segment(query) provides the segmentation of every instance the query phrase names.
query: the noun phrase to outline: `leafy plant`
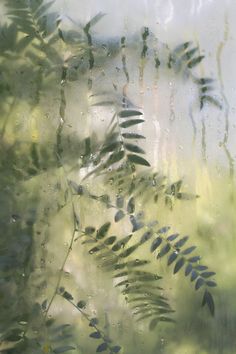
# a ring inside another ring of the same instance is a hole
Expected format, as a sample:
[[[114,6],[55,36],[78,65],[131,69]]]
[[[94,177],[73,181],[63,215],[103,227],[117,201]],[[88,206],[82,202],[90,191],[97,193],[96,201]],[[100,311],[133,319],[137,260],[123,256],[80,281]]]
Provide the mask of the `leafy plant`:
[[[198,85],[199,89],[200,109],[202,110],[206,102],[216,106],[218,109],[222,109],[222,106],[218,99],[213,96],[211,92],[214,90],[213,84],[214,80],[208,77],[198,78],[192,73],[192,69],[193,69],[201,63],[205,57],[204,55],[199,55],[199,47],[192,47],[192,42],[186,42],[179,45],[172,51],[171,51],[169,55],[168,66],[169,69],[174,69],[176,73],[183,71],[184,75],[191,78],[193,82]]]
[[[2,225],[4,236],[1,245],[4,251],[0,256],[1,286],[11,290],[9,295],[4,292],[0,300],[5,323],[0,328],[2,346],[0,350],[7,353],[62,353],[77,350],[75,327],[66,323],[59,323],[59,318],[50,318],[51,309],[58,298],[75,308],[91,330],[89,340],[97,343],[95,352],[119,353],[123,346],[111,338],[102,328],[100,319],[92,315],[87,307],[87,299],[76,302],[66,286],[65,267],[77,241],[88,251],[88,262],[92,259],[103,275],[114,282],[117,293],[122,295],[127,307],[140,323],[148,319],[150,330],[154,330],[160,322],[175,322],[174,311],[161,283],[162,277],[159,265],[161,259],[166,259],[166,268],[172,267],[174,275],[183,270],[196,290],[202,289],[202,303],[214,316],[215,308],[212,290],[216,285],[213,272],[200,262],[202,257],[195,253],[196,246],[186,246],[189,237],[180,235],[167,225],[159,225],[156,217],[149,221],[147,203],[154,203],[157,216],[159,208],[173,209],[177,200],[191,200],[199,196],[183,191],[183,181],[170,182],[161,172],[153,171],[142,146],[145,136],[136,131],[137,126],[147,123],[142,110],[136,107],[128,98],[123,88],[121,95],[113,84],[114,92],[93,92],[93,75],[100,46],[99,41],[93,41],[93,27],[105,16],[99,13],[86,24],[75,23],[76,31],[63,30],[63,20],[55,12],[48,12],[54,3],[41,0],[9,0],[5,3],[9,24],[1,26],[0,37],[1,90],[4,100],[11,103],[3,109],[4,119],[1,127],[2,147],[1,166],[4,172],[0,180],[5,189],[2,200],[6,207],[1,219],[7,220],[11,214],[10,227],[8,221]],[[112,107],[113,114],[103,138],[93,132],[86,137],[72,136],[68,133],[67,100],[67,86],[79,80],[87,81],[90,107]],[[13,113],[15,108],[22,100],[30,105],[30,114],[37,107],[41,107],[42,95],[50,95],[53,88],[57,92],[58,112],[57,123],[51,131],[50,141],[35,139],[25,141],[19,136],[11,143],[15,134]],[[184,71],[199,88],[200,110],[208,102],[222,109],[220,102],[211,95],[212,78],[196,78],[191,71],[205,58],[197,53],[199,49],[186,42],[169,52],[169,62],[163,64],[176,72]],[[52,269],[47,273],[45,264],[47,257],[45,247],[49,242],[49,230],[42,236],[38,229],[50,224],[55,216],[66,209],[71,217],[71,233],[70,240],[59,270]],[[83,201],[96,203],[98,209],[107,211],[105,223],[86,223],[81,217],[79,208]],[[117,50],[117,44],[112,47],[114,56],[121,54],[122,67],[128,84],[129,80],[125,52],[127,45],[126,38],[122,37]],[[49,179],[57,192],[54,200],[43,200],[40,188],[40,178]],[[149,28],[142,30],[141,73],[149,54],[148,42],[150,35]],[[36,84],[22,93],[20,75],[35,80]],[[100,195],[95,195],[90,180],[101,182],[104,192]],[[38,300],[48,287],[53,294],[42,301]],[[83,178],[74,178],[73,172],[86,171]],[[159,69],[163,63],[155,56],[154,66]],[[17,74],[12,74],[11,65],[14,61]],[[26,196],[27,188],[32,188],[32,197]],[[39,267],[42,274],[36,275]],[[50,284],[52,274],[55,281]]]

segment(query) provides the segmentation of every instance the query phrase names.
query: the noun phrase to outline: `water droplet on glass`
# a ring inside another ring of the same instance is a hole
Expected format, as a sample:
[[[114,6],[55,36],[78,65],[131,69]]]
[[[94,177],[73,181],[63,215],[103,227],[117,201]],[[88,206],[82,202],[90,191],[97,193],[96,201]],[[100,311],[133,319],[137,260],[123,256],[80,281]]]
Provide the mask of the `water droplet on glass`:
[[[17,222],[20,218],[20,216],[16,214],[12,214],[11,219],[11,220],[13,223]]]

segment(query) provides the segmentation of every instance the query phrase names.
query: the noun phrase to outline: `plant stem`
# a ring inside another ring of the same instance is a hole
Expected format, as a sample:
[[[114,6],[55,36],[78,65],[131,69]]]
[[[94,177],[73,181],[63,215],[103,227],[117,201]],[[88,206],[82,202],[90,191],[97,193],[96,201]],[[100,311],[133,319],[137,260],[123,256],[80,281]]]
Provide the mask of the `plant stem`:
[[[73,222],[74,222],[72,235],[70,241],[69,247],[67,251],[59,272],[59,274],[55,289],[48,306],[46,311],[45,312],[45,317],[47,317],[47,315],[55,298],[58,293],[58,292],[61,282],[64,270],[65,265],[72,250],[72,248],[76,233],[78,232],[78,227],[77,229],[78,223],[78,219],[77,221],[76,215],[75,208],[73,200],[73,194],[69,182],[68,184],[68,180],[65,175],[65,176],[68,188],[70,195],[72,210],[73,218]],[[59,155],[57,155],[63,171],[65,172],[64,166],[61,164],[61,160]]]

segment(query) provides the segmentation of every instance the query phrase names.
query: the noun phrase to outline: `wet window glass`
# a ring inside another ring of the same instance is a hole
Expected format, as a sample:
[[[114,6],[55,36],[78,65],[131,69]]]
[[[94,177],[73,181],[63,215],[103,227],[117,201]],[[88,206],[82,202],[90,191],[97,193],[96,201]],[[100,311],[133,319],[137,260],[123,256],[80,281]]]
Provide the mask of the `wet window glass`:
[[[236,54],[235,23],[236,3],[231,0],[164,0],[112,0],[3,0],[0,5],[0,243],[0,352],[5,354],[92,353],[165,354],[233,354],[236,350],[235,332],[236,328],[235,286],[236,218],[235,162],[236,154],[235,68]]]

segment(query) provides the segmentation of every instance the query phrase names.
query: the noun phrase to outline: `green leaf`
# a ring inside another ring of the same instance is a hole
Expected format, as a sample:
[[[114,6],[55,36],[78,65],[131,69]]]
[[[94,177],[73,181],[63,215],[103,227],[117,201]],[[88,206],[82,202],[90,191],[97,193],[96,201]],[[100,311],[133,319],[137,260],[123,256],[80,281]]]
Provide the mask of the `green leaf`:
[[[215,275],[217,273],[213,272],[203,272],[202,274],[201,272],[201,277],[206,278],[208,278]]]
[[[54,349],[53,352],[56,354],[64,353],[72,350],[74,350],[77,348],[67,345],[69,346],[65,346],[59,347]]]
[[[176,274],[183,266],[185,262],[184,258],[181,258],[176,262],[173,273]]]
[[[168,266],[172,264],[176,259],[178,257],[178,253],[176,252],[175,252],[171,253],[171,254],[168,258],[168,264],[167,262]]]
[[[115,102],[113,101],[102,101],[92,104],[92,106],[113,106]]]
[[[202,86],[201,88],[201,92],[202,94],[209,93],[209,91],[213,91],[214,89],[214,87],[210,86]]]
[[[206,78],[208,77],[204,78],[196,79],[197,84],[202,85],[210,84],[215,81],[213,80],[215,79],[210,78]]]
[[[134,133],[124,133],[122,134],[123,138],[128,139],[146,139],[146,137],[142,135]]]
[[[125,271],[121,272],[117,274],[114,275],[114,278],[117,278],[127,276],[129,275],[129,272],[128,271]]]
[[[153,231],[151,230],[147,231],[142,235],[142,236],[140,240],[140,244],[142,244],[146,242],[152,237],[153,233]]]
[[[97,347],[96,352],[102,352],[107,350],[108,346],[109,345],[105,342],[101,344]]]
[[[97,239],[101,239],[105,237],[108,232],[110,228],[111,224],[110,222],[107,222],[104,224],[98,229],[96,237]]]
[[[211,96],[207,95],[203,95],[202,97],[201,95],[201,104],[200,108],[202,109],[205,101],[207,101],[212,104],[214,105],[221,110],[222,108],[222,106],[219,101]]]
[[[94,247],[93,248],[89,250],[89,254],[91,254],[91,255],[98,252],[105,247],[102,245]]]
[[[66,299],[69,300],[73,300],[73,298],[71,294],[66,291],[65,290],[62,296]]]
[[[101,333],[99,332],[94,332],[90,334],[90,337],[96,339],[102,338],[101,337]]]
[[[132,230],[132,232],[135,232],[144,227],[144,223],[139,221],[138,218],[137,219],[134,215],[130,215],[130,221],[133,227]]]
[[[195,290],[197,290],[202,286],[206,283],[205,282],[204,279],[200,278],[198,278],[195,285]]]
[[[104,242],[105,245],[109,245],[113,244],[116,240],[117,237],[115,236],[111,236],[107,238]]]
[[[209,268],[206,266],[200,265],[196,265],[195,268],[196,270],[201,271],[207,270]]]
[[[116,199],[116,206],[119,208],[123,208],[124,204],[124,197],[120,195],[118,195]]]
[[[158,69],[161,64],[161,63],[158,57],[156,57],[155,60],[155,68]]]
[[[39,18],[41,16],[51,7],[54,2],[55,1],[51,1],[42,6],[36,11],[35,16],[35,17]]]
[[[148,299],[152,301],[156,305],[169,309],[170,309],[170,305],[165,301],[163,301],[167,299],[162,296],[160,296],[156,294],[152,293],[149,292],[148,294],[144,294],[144,296],[142,296],[134,298],[128,300],[129,303],[140,301],[142,301],[142,303],[148,300]]]
[[[197,50],[198,52],[198,47],[196,47],[188,51],[184,54],[181,56],[181,60],[186,60],[184,61],[189,60],[190,60],[192,56],[196,53]]]
[[[176,54],[181,52],[187,49],[187,48],[193,43],[189,41],[187,42],[186,42],[177,46],[174,50],[174,51]]]
[[[161,228],[157,231],[157,234],[167,233],[165,232],[169,231],[170,227],[170,226],[165,226]]]
[[[177,248],[181,248],[187,241],[189,237],[187,236],[186,236],[182,238],[177,242],[175,243],[174,247]]]
[[[186,249],[181,252],[182,255],[187,255],[194,251],[196,248],[196,246],[192,246]]]
[[[149,228],[155,227],[158,223],[158,221],[156,220],[155,220],[148,222],[147,225]]]
[[[180,234],[176,233],[174,234],[173,234],[167,237],[167,241],[174,241],[179,235]]]
[[[131,110],[127,109],[125,110],[123,110],[118,113],[118,115],[120,118],[124,118],[134,116],[138,116],[143,115],[143,113],[139,111],[135,110]]]
[[[161,258],[162,257],[167,254],[170,250],[171,248],[170,244],[166,244],[157,255],[157,259]]]
[[[208,290],[205,290],[202,302],[202,306],[203,306],[207,305],[209,309],[212,316],[214,316],[215,308],[214,302],[213,298],[211,294]]]
[[[122,289],[122,294],[126,295],[129,294],[139,294],[144,295],[148,293],[149,291],[150,286],[149,285],[145,286],[142,285],[144,284],[138,284],[140,285],[136,285],[130,286],[130,285],[123,290]]]
[[[145,154],[145,151],[143,149],[136,145],[132,144],[127,143],[129,144],[124,144],[125,149],[131,152],[143,154]]]
[[[58,293],[62,295],[65,291],[65,288],[63,287],[59,287],[58,292]]]
[[[164,316],[160,316],[159,320],[163,322],[166,322],[175,323],[175,320],[172,319]]]
[[[133,235],[131,234],[123,238],[117,242],[115,244],[112,248],[112,251],[117,251],[119,250],[127,244],[132,237]]]
[[[156,281],[162,279],[162,277],[150,272],[140,271],[132,271],[131,273],[134,277],[134,281],[137,282],[137,281],[144,282]],[[127,279],[130,281],[133,279]]]
[[[135,260],[124,263],[120,263],[115,265],[114,269],[117,270],[124,269],[125,267],[130,268],[135,268],[141,266],[143,266],[150,263],[151,262],[147,260],[143,260],[135,259]]]
[[[110,143],[112,144],[107,145],[103,148],[101,150],[101,154],[105,154],[106,153],[115,151],[116,149],[120,147],[121,143],[118,141],[114,142]]]
[[[192,263],[188,263],[185,270],[185,276],[188,276],[191,272],[193,268],[191,264]]]
[[[86,306],[86,302],[84,300],[80,300],[77,304],[77,307],[81,309],[85,308]]]
[[[218,285],[213,281],[206,281],[206,285],[210,287],[215,287]]]
[[[130,284],[135,282],[138,280],[134,279],[129,279],[131,278],[123,280],[115,285],[115,287],[125,286],[123,285],[127,286],[126,287],[130,285]]]
[[[149,328],[151,331],[155,329],[159,321],[159,318],[155,318],[151,320],[149,324]]]
[[[135,204],[134,197],[131,197],[128,203],[127,208],[127,212],[130,214],[134,213],[135,209]]]
[[[172,64],[175,64],[176,60],[175,56],[173,54],[169,54],[168,61],[167,65],[170,70],[172,68]]]
[[[182,193],[177,193],[176,197],[178,198],[176,199],[185,200],[192,200],[198,198],[198,196],[193,194],[188,193],[184,193],[180,192]]]
[[[183,181],[181,180],[180,180],[176,182],[171,184],[166,190],[166,194],[175,195],[180,191]]]
[[[93,239],[92,239],[88,239],[84,241],[83,240],[82,244],[88,244],[95,243],[98,241]]]
[[[199,275],[193,268],[191,275],[191,279],[190,277],[191,281],[191,282],[195,281],[195,280]]]
[[[136,244],[126,249],[124,252],[120,253],[119,257],[123,258],[127,257],[131,254],[138,248],[139,244]]]
[[[143,158],[137,155],[132,154],[128,154],[127,157],[130,162],[136,164],[146,166],[150,166],[149,162]]]
[[[204,56],[200,56],[192,60],[187,64],[188,68],[190,68],[190,69],[194,67],[200,63],[204,58]]]
[[[200,261],[201,257],[199,256],[195,256],[190,258],[189,257],[188,262],[195,263],[199,261]]]
[[[106,161],[105,166],[108,167],[115,163],[119,161],[123,158],[125,154],[123,150],[122,150],[118,152],[115,152],[109,156],[108,160]]]
[[[94,233],[96,229],[93,227],[89,226],[85,228],[85,233],[86,235],[90,235]]]
[[[123,211],[122,210],[118,210],[120,211],[116,211],[118,212],[116,213],[114,218],[115,222],[119,222],[124,216],[125,218],[125,215]]]
[[[123,128],[128,128],[128,127],[136,125],[144,122],[144,120],[142,119],[130,119],[132,120],[128,120],[119,124],[120,127]]]
[[[162,238],[161,237],[157,237],[152,243],[150,250],[152,252],[153,252],[159,247],[162,242]]]

